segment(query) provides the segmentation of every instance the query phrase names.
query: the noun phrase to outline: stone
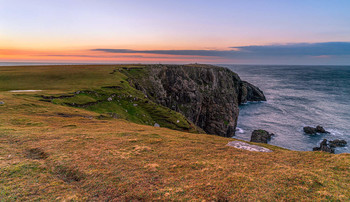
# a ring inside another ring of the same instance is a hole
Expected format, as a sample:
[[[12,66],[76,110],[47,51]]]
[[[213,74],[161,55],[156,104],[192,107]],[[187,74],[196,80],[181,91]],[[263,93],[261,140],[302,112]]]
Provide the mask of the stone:
[[[334,153],[334,148],[331,148],[327,143],[327,139],[324,139],[320,144],[320,146],[319,147],[315,147],[314,146],[313,151],[321,151],[330,153]]]
[[[157,122],[156,124],[155,122],[154,127],[160,127],[160,126]]]
[[[332,147],[343,147],[348,143],[344,140],[336,139],[337,140],[329,141],[329,146]]]
[[[0,101],[0,105],[4,105],[5,103],[6,102]]]
[[[268,143],[268,142],[274,134],[268,132],[264,130],[254,130],[252,133],[250,142],[265,143],[265,144]]]
[[[109,102],[113,100],[113,99],[114,98],[110,97],[107,99]]]
[[[318,127],[317,125],[315,129],[317,133],[329,133],[329,132],[325,130],[322,126],[318,125]]]
[[[303,128],[304,133],[309,134],[324,133],[329,133],[329,132],[325,130],[322,126],[318,125],[319,126],[315,126],[317,127],[315,128],[308,126],[307,126]]]
[[[263,152],[272,152],[272,150],[268,149],[267,148],[255,145],[252,145],[244,142],[238,141],[233,141],[229,142],[226,146],[230,146],[240,149],[242,149],[250,151]]]
[[[307,126],[303,128],[304,133],[309,134],[316,134],[316,129],[312,127]]]

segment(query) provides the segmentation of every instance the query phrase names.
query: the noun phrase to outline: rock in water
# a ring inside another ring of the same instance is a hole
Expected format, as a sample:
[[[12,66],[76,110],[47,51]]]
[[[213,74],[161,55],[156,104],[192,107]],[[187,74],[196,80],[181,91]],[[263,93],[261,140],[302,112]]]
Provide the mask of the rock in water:
[[[318,125],[318,127],[317,125],[315,129],[317,133],[329,133],[329,132],[325,130],[322,126]]]
[[[330,147],[327,143],[327,139],[325,139],[320,143],[320,147],[315,147],[314,146],[313,151],[322,151],[330,153],[334,153],[334,149]]]
[[[312,127],[307,126],[303,128],[303,131],[307,134],[316,134],[316,129]]]
[[[129,82],[155,102],[182,114],[189,120],[209,134],[214,134],[227,137],[234,136],[239,112],[239,104],[249,101],[264,101],[266,99],[261,90],[254,86],[241,80],[237,74],[226,68],[209,65],[197,65],[151,65],[144,68],[145,73],[141,76],[126,72],[130,78]]]
[[[275,135],[264,130],[254,130],[252,133],[250,142],[265,143],[266,143],[270,140],[272,135]]]
[[[306,134],[310,134],[323,133],[329,133],[329,132],[325,130],[322,126],[318,125],[317,127],[316,125],[316,128],[311,127],[307,126],[303,128],[303,130]]]
[[[348,143],[344,140],[343,140],[335,139],[337,140],[329,141],[329,146],[332,147],[343,147]]]

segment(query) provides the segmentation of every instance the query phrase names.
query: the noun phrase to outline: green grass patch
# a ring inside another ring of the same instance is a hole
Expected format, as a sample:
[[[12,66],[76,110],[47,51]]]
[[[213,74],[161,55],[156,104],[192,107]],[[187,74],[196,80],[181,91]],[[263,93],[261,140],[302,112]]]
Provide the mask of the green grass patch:
[[[36,174],[41,172],[42,170],[39,166],[40,164],[36,162],[24,162],[18,164],[1,168],[0,176],[2,179],[15,178],[29,177],[30,176],[36,175]]]

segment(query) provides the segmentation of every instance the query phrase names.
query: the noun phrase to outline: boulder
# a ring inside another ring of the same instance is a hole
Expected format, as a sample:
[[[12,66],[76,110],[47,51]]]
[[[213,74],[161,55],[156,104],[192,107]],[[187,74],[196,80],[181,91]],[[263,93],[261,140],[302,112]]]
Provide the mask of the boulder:
[[[303,128],[304,133],[309,134],[316,134],[316,129],[312,127],[307,126]]]
[[[337,140],[329,141],[329,146],[332,147],[343,147],[348,143],[344,140],[336,139]]]
[[[325,130],[322,126],[318,125],[319,126],[315,126],[317,127],[315,128],[308,126],[307,126],[303,128],[304,133],[309,134],[324,133],[329,133],[329,132]]]
[[[274,135],[274,134],[268,132],[264,130],[254,130],[252,133],[250,142],[265,143],[266,143],[272,138],[270,137]]]
[[[329,132],[325,130],[322,126],[318,125],[318,127],[317,125],[315,129],[317,133],[329,133]]]
[[[314,146],[313,151],[322,151],[330,153],[334,153],[334,148],[330,147],[327,142],[327,139],[325,139],[321,142],[319,147],[315,147]]]

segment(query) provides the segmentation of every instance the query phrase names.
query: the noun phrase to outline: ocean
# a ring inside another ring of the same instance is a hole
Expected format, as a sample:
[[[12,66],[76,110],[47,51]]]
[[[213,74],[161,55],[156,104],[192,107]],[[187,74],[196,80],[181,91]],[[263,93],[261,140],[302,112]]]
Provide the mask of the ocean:
[[[267,99],[267,102],[251,102],[240,106],[240,112],[238,120],[238,126],[235,138],[249,141],[252,131],[256,129],[263,129],[275,134],[269,143],[270,144],[294,150],[303,151],[311,151],[313,147],[319,146],[319,143],[324,139],[332,140],[337,139],[345,139],[349,144],[345,147],[337,147],[335,153],[350,153],[350,66],[275,66],[243,65],[219,65],[226,67],[239,74],[240,78],[257,86],[263,91]],[[316,125],[321,125],[331,133],[327,134],[308,135],[303,133],[303,126],[309,126],[316,127]]]

